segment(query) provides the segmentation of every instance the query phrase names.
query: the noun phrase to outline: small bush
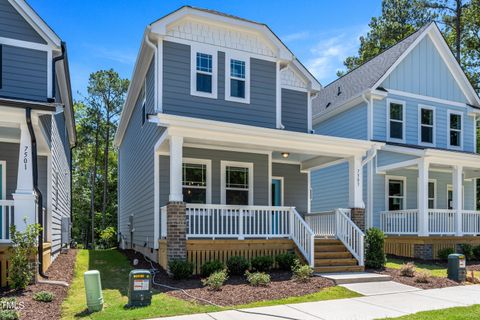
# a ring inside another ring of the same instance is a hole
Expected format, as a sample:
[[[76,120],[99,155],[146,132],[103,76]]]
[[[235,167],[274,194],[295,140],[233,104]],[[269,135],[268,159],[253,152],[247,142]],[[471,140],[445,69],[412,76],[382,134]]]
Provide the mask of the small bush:
[[[212,260],[203,264],[203,265],[201,268],[201,273],[202,277],[208,277],[212,274],[216,272],[221,271],[224,269],[224,265],[221,261],[217,260]]]
[[[460,244],[460,248],[462,252],[467,260],[473,260],[474,256],[473,246],[470,244],[466,244]]]
[[[263,272],[256,272],[250,273],[248,270],[245,274],[247,278],[248,283],[252,286],[267,286],[271,283],[271,279],[270,275]]]
[[[477,245],[479,246],[475,246],[473,249],[473,252],[475,260],[480,261],[480,245]]]
[[[273,257],[269,256],[257,256],[251,260],[251,265],[253,270],[259,272],[267,272],[272,268],[274,264],[274,260]]]
[[[38,292],[33,295],[33,299],[37,301],[45,302],[49,302],[53,301],[54,297],[54,295],[52,292],[48,291],[42,291]]]
[[[100,246],[104,248],[109,248],[116,247],[118,243],[117,242],[117,235],[116,231],[114,227],[107,227],[107,228],[101,231],[100,232]]]
[[[173,260],[168,264],[169,268],[169,269],[173,276],[173,278],[177,280],[188,279],[192,276],[194,267],[193,264],[187,261],[181,260]]]
[[[233,256],[227,260],[227,268],[230,274],[233,275],[244,275],[246,270],[248,270],[250,266],[249,263],[246,258],[245,258],[241,256]]]
[[[227,272],[226,270],[222,270],[213,273],[205,279],[202,279],[202,284],[207,287],[211,290],[218,291],[223,285],[228,278]]]
[[[401,268],[400,271],[401,276],[410,277],[414,277],[415,275],[416,267],[414,263],[412,262],[407,262],[409,263],[404,263]]]
[[[286,271],[291,271],[295,265],[296,261],[297,261],[297,257],[294,253],[290,252],[285,252],[287,253],[282,253],[275,256],[275,260],[279,268],[280,269]]]
[[[430,281],[429,279],[430,275],[429,273],[424,271],[419,271],[421,272],[417,272],[415,282],[420,283],[429,283]]]
[[[310,279],[314,271],[313,270],[310,266],[305,264],[301,264],[297,259],[292,269],[293,273],[292,279],[301,282],[308,282]]]
[[[439,259],[444,260],[448,260],[448,256],[451,254],[455,253],[455,250],[453,248],[449,247],[448,247],[446,248],[445,248],[438,250],[437,255]]]
[[[19,314],[14,310],[0,310],[0,319],[3,320],[18,320],[19,318]]]
[[[365,250],[366,248],[365,257],[365,265],[367,268],[378,269],[384,269],[386,262],[386,256],[384,252],[384,244],[385,238],[384,234],[380,229],[376,228],[371,228],[366,231],[365,244]]]

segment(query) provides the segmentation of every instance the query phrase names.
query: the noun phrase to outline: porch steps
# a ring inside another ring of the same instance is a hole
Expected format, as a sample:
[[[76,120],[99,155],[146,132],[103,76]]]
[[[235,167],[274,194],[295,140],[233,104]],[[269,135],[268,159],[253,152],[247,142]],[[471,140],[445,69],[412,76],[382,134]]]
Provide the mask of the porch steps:
[[[359,272],[364,271],[364,267],[358,265],[357,261],[339,239],[315,239],[315,264],[314,271],[317,273],[327,273],[350,272]]]

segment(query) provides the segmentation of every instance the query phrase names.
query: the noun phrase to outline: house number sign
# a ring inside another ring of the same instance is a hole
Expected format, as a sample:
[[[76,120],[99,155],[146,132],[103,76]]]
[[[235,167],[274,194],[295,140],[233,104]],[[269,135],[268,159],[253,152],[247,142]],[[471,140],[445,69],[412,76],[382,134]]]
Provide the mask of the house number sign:
[[[27,146],[25,146],[24,153],[23,152],[23,157],[24,169],[27,170],[28,158],[28,151],[29,147]]]

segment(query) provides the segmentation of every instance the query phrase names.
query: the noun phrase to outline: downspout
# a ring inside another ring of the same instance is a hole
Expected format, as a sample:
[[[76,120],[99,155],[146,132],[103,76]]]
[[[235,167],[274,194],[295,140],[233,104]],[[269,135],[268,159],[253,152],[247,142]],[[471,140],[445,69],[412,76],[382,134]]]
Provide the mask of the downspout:
[[[62,40],[61,45],[61,55],[58,56],[53,58],[52,61],[52,99],[56,99],[56,62],[65,59],[65,44]]]
[[[149,36],[150,31],[151,33],[151,27],[150,24],[147,28],[147,32],[145,35],[145,43],[154,50],[154,69],[155,67],[154,74],[154,108],[155,112],[159,112],[158,103],[158,53],[158,49],[156,45],[150,41]]]
[[[38,187],[38,172],[37,149],[37,144],[35,135],[32,124],[31,114],[32,108],[26,108],[26,121],[30,136],[31,140],[32,165],[33,183],[33,188],[37,196],[37,216],[38,222],[42,230],[39,234],[38,239],[38,262],[39,260],[38,268],[38,274],[44,278],[49,278],[43,272],[43,207],[43,197],[41,192]]]

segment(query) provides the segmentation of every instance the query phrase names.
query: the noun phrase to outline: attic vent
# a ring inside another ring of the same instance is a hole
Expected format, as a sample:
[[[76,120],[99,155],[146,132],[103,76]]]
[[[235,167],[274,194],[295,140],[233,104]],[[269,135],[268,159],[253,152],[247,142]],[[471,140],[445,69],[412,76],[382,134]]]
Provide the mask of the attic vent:
[[[340,85],[337,90],[337,96],[338,96],[342,93],[341,90]]]
[[[331,102],[329,102],[327,103],[325,108],[328,108],[331,104]]]

